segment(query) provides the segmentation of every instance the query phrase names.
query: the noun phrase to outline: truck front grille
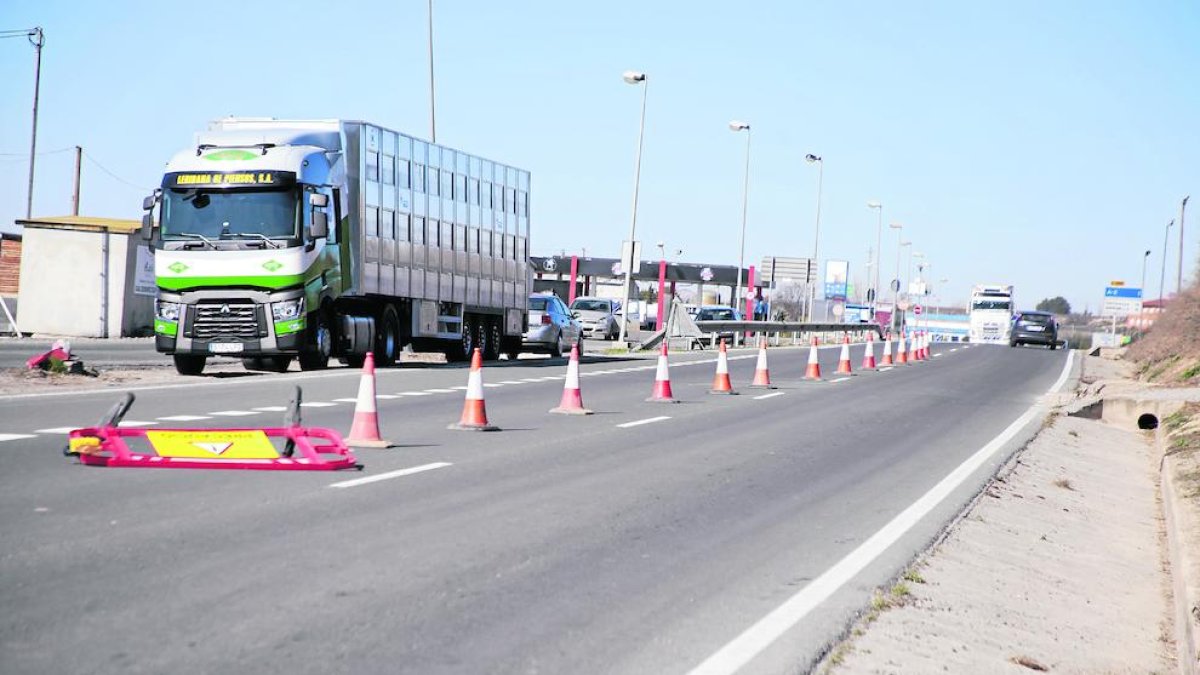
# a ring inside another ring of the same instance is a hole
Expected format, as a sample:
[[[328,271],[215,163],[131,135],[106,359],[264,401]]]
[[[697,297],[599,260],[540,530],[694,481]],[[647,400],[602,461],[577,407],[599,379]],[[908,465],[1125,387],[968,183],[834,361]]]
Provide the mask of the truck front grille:
[[[252,303],[212,303],[196,305],[193,335],[196,339],[206,340],[223,339],[254,339],[260,337],[260,330],[256,305]]]

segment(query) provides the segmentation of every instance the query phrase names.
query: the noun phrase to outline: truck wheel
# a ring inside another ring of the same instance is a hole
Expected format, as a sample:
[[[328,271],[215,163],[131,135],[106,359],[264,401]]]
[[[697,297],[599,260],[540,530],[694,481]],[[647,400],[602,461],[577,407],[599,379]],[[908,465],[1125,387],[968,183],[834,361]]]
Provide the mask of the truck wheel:
[[[513,361],[517,360],[521,351],[521,338],[519,337],[511,338],[507,337],[503,339],[502,346],[502,350],[509,360]]]
[[[480,323],[480,336],[481,334],[480,346],[483,352],[483,358],[486,360],[498,360],[500,355],[502,335],[499,324],[493,317]]]
[[[206,355],[175,354],[173,357],[174,364],[178,374],[189,376],[198,376],[203,372],[207,359]]]
[[[282,373],[287,371],[292,361],[292,356],[269,356],[260,358],[261,366],[261,370],[268,372]]]
[[[327,368],[332,348],[332,340],[327,311],[319,310],[310,314],[308,318],[309,327],[306,337],[306,343],[302,348],[299,355],[300,368],[304,371],[321,370]]]
[[[375,344],[375,361],[377,366],[384,367],[391,367],[396,363],[401,345],[399,320],[395,308],[389,305],[384,311],[378,326]]]
[[[474,350],[477,346],[476,339],[476,322],[469,316],[464,316],[462,324],[461,335],[460,341],[451,349],[450,360],[459,361],[463,361],[471,358]]]

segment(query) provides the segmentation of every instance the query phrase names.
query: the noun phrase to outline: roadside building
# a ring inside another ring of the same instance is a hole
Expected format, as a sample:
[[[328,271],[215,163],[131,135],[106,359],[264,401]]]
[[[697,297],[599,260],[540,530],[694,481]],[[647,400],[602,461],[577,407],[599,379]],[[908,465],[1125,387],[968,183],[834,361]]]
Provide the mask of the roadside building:
[[[18,304],[21,309],[16,321],[23,333],[86,337],[115,337],[148,334],[153,322],[155,287],[152,252],[139,237],[139,221],[81,216],[59,216],[15,221],[23,228],[19,268]]]

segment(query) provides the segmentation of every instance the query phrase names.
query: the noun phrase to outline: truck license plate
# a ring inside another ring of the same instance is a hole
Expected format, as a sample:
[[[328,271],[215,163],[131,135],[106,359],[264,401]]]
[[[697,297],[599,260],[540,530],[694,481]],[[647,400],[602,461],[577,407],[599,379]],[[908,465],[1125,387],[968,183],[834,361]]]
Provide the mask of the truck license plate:
[[[209,348],[210,352],[222,354],[231,353],[238,353],[243,351],[244,347],[244,343],[210,343]]]

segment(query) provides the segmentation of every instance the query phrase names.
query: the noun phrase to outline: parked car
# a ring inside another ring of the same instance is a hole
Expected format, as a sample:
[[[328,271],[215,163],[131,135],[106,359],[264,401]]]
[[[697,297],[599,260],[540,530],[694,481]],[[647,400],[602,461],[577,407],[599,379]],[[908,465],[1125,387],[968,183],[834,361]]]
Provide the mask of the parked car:
[[[597,337],[608,340],[616,339],[619,333],[619,325],[618,314],[621,304],[617,301],[611,299],[585,296],[576,298],[569,307],[578,317],[584,334],[589,337]]]
[[[742,320],[741,313],[736,309],[729,306],[713,305],[706,305],[698,308],[693,317],[694,321],[738,321]],[[735,331],[730,330],[716,332],[717,339],[723,339],[731,343],[734,337]]]
[[[556,295],[549,294],[531,294],[528,299],[529,317],[529,329],[523,334],[522,351],[546,352],[555,358],[570,350],[571,346],[578,342],[582,352],[582,324]]]
[[[1051,349],[1056,349],[1058,344],[1058,325],[1053,314],[1045,312],[1031,311],[1018,313],[1014,318],[1010,338],[1010,347],[1027,344],[1038,344],[1047,346]]]

